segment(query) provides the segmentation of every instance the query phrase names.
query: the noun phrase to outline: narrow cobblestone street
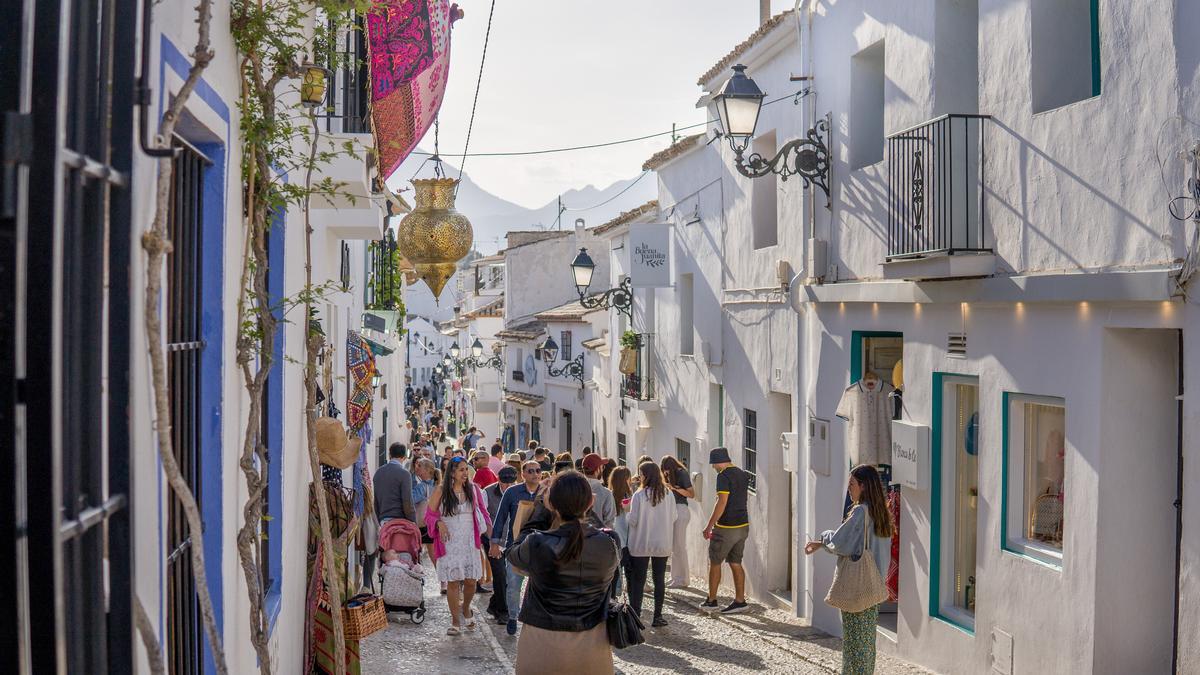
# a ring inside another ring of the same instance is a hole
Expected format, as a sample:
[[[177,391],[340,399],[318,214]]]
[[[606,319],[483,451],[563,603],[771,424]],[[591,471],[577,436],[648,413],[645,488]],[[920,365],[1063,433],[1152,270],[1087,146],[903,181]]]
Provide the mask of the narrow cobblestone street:
[[[732,617],[706,616],[696,608],[703,599],[697,579],[692,588],[668,590],[666,615],[670,626],[647,630],[647,643],[614,653],[617,673],[631,674],[652,673],[763,673],[829,674],[839,672],[841,639],[828,635],[783,612],[752,604],[752,611]],[[470,674],[512,672],[518,639],[508,636],[503,626],[482,624],[478,630],[453,637],[444,635],[449,622],[449,611],[436,583],[428,582],[425,623],[416,626],[403,614],[398,622],[390,621],[387,629],[365,640],[362,646],[363,674],[416,673]],[[929,671],[880,654],[876,673],[892,675],[913,675]],[[484,620],[488,595],[478,595],[474,604],[477,616]]]

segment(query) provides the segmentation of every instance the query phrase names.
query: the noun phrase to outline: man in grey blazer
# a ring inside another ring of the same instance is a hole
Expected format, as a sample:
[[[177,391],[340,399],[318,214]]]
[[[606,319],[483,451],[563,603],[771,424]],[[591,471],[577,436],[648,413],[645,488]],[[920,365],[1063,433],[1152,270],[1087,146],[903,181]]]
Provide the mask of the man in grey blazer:
[[[381,525],[392,518],[405,518],[415,523],[415,511],[413,499],[413,486],[411,473],[402,465],[408,454],[407,447],[400,443],[393,443],[389,448],[389,461],[378,469],[374,475],[374,503],[377,516]]]

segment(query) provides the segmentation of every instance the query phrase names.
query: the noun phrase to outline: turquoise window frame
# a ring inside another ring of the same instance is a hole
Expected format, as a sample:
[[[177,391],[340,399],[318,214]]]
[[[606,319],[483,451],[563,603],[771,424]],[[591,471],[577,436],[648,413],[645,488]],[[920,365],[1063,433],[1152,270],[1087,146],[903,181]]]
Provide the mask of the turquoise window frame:
[[[903,333],[891,331],[853,331],[851,338],[850,385],[854,384],[860,380],[863,374],[863,363],[862,346],[864,338],[899,338],[903,341]]]
[[[1092,96],[1099,96],[1101,93],[1101,80],[1100,39],[1099,10],[1099,0],[1091,0],[1090,5],[1091,39],[1092,83]]]
[[[938,371],[933,373],[931,440],[931,518],[929,610],[930,617],[945,623],[973,637],[975,633],[974,628],[963,624],[951,617],[942,614],[940,604],[942,545],[942,497],[943,427],[944,381],[948,378],[957,378],[974,380],[978,388],[979,378],[973,375]]]
[[[1010,546],[1008,530],[1010,491],[1010,443],[1011,403],[1014,398],[1041,399],[1061,399],[1065,410],[1065,400],[1060,397],[1033,395],[1021,392],[1003,391],[1002,396],[1002,486],[1000,544],[1000,548],[1004,552],[1057,571],[1062,571],[1062,565],[1051,562],[1028,554],[1026,551]]]

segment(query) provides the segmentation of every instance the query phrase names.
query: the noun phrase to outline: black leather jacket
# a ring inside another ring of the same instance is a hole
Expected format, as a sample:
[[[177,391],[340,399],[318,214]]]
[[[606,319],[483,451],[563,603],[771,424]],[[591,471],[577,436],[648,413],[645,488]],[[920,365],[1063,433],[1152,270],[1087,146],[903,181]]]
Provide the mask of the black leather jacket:
[[[578,632],[588,630],[605,620],[609,593],[620,558],[614,536],[585,524],[585,538],[582,553],[577,559],[559,564],[555,558],[568,541],[575,524],[571,523],[547,532],[532,532],[508,549],[506,556],[509,563],[528,572],[529,586],[519,617],[522,622],[547,630]]]

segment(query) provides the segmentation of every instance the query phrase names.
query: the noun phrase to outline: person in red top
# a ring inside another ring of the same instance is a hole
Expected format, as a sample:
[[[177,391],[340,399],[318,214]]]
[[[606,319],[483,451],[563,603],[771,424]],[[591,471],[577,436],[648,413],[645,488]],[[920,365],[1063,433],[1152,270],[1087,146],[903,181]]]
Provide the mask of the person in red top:
[[[483,450],[477,450],[471,454],[471,465],[475,472],[472,481],[482,489],[485,489],[491,485],[499,481],[498,477],[494,471],[489,467],[489,456],[487,452]]]

